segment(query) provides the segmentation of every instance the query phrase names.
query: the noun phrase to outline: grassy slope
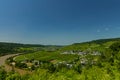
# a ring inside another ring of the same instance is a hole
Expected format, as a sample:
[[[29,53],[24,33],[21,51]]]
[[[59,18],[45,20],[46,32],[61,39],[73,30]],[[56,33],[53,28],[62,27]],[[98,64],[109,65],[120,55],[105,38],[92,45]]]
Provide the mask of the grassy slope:
[[[30,60],[32,59],[44,61],[50,61],[54,60],[59,61],[67,61],[72,60],[78,56],[76,55],[69,55],[71,54],[68,55],[64,54],[60,54],[56,52],[50,52],[41,51],[33,53],[17,56],[15,59],[17,61],[22,61],[27,59]]]
[[[66,46],[55,52],[49,52],[41,51],[33,53],[22,55],[15,58],[16,61],[22,61],[28,59],[29,60],[33,59],[45,61],[49,61],[53,60],[60,61],[67,61],[75,59],[77,56],[78,55],[63,54],[59,54],[65,51],[77,50],[80,51],[88,51],[86,50],[91,49],[91,51],[99,51],[104,52],[104,50],[117,41],[120,41],[120,39],[118,38],[114,38],[116,39],[108,39],[96,40],[89,42],[81,43],[77,43],[67,46]]]
[[[96,50],[100,51],[105,49],[106,48],[107,48],[114,43],[118,41],[120,41],[120,38],[113,38],[111,39],[105,39],[95,40],[88,42],[81,43],[77,43],[67,46],[64,47],[60,49],[60,51],[64,51],[75,50],[84,51],[88,49]]]

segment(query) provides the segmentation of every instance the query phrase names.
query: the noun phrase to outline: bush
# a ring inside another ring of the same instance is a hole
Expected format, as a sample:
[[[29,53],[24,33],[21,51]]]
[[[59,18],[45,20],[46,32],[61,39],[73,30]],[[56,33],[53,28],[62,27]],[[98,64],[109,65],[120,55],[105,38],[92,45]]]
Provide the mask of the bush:
[[[5,80],[6,76],[7,76],[7,72],[3,69],[0,67],[0,80]]]
[[[15,66],[19,68],[27,68],[27,64],[26,63],[16,62],[16,65]]]

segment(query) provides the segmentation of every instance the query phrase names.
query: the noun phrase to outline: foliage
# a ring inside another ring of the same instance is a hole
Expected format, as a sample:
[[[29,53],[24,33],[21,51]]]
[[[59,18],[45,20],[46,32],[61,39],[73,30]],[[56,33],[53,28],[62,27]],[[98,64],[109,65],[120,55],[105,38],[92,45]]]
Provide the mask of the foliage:
[[[5,74],[7,73],[1,66],[0,68],[0,80],[4,80],[5,79],[7,75]]]
[[[27,65],[25,63],[17,62],[16,62],[15,66],[19,68],[27,68]]]

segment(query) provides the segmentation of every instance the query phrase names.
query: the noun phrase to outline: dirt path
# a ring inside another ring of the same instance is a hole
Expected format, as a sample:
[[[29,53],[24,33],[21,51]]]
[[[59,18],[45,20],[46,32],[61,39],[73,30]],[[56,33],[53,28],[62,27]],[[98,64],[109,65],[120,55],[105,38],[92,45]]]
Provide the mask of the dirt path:
[[[5,70],[8,72],[12,70],[12,67],[6,64],[5,65],[5,60],[10,57],[15,56],[20,54],[9,54],[11,55],[7,55],[0,57],[0,66],[5,66]],[[14,68],[16,72],[20,73],[20,75],[29,74],[33,73],[32,72],[20,69],[16,68]]]

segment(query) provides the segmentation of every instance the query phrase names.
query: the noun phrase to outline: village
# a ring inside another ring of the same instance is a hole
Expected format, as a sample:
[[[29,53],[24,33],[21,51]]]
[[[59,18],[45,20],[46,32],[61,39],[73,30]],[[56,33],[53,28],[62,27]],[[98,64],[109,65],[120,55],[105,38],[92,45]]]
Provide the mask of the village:
[[[55,62],[52,62],[57,60],[44,61],[32,59],[30,60],[26,58],[26,59],[20,62],[16,62],[14,59],[16,58],[14,57],[10,57],[12,58],[7,59],[8,64],[12,66],[14,66],[18,68],[29,70],[34,70],[38,68],[46,68],[46,65],[48,67],[49,65],[49,68],[52,64],[52,67],[56,68],[60,68],[65,67],[69,69],[73,67],[74,67],[74,65],[78,62],[83,66],[87,64],[88,64],[89,61],[90,64],[94,64],[98,61],[95,59],[90,61],[90,59],[85,56],[88,55],[88,54],[92,56],[100,56],[101,54],[101,53],[97,51],[92,51],[94,52],[90,53],[83,51],[85,52],[79,51],[65,51],[60,54],[62,55],[67,55],[65,54],[72,55],[76,55],[80,56],[78,57],[73,60],[68,62],[69,61],[60,61],[53,63]]]

